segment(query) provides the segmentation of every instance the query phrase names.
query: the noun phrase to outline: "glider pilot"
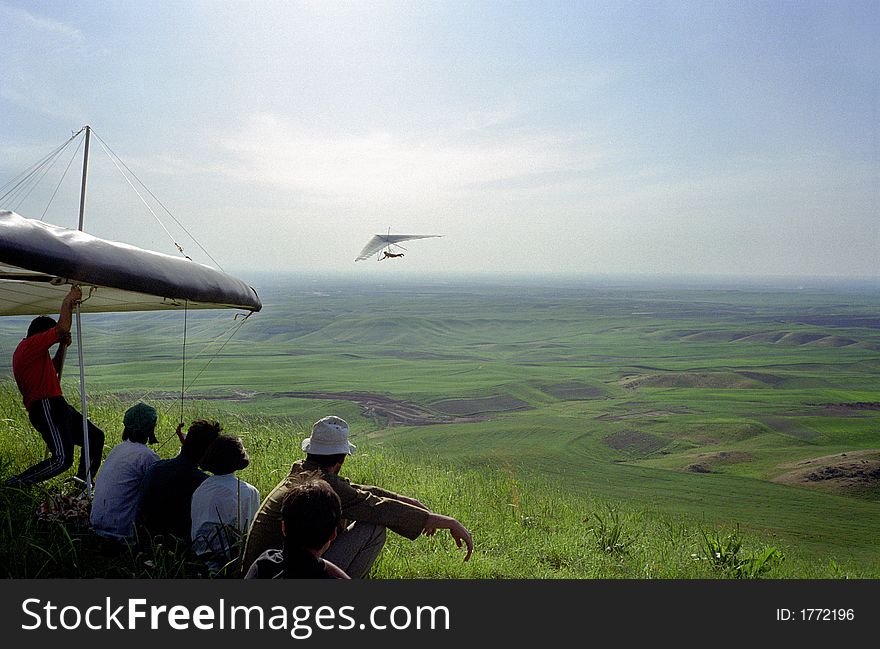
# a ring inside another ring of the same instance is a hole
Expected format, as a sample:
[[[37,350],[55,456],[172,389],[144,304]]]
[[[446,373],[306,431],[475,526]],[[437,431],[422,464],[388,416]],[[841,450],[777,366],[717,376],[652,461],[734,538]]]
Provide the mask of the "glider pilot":
[[[47,480],[65,471],[72,465],[74,445],[83,446],[83,430],[81,413],[67,403],[62,393],[60,378],[66,347],[71,344],[72,309],[82,298],[81,288],[74,286],[63,300],[58,321],[48,316],[39,316],[30,323],[26,336],[17,347],[13,355],[12,365],[13,373],[32,425],[42,435],[51,456],[6,481],[6,486],[24,486]],[[90,471],[93,479],[98,470],[103,456],[104,432],[89,421]],[[81,456],[78,477],[85,480],[84,451]],[[49,353],[50,348],[58,343],[58,348],[53,359]]]
[[[382,256],[378,257],[378,262],[388,258],[399,258],[404,256],[404,253],[393,253],[388,250],[382,252]]]

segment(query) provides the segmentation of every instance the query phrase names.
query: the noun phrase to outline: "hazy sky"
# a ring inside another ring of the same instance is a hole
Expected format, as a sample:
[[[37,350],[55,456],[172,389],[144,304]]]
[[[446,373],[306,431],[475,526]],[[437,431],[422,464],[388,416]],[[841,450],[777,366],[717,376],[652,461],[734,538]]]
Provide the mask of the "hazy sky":
[[[258,269],[358,271],[369,277],[445,271],[880,276],[880,137],[880,2],[384,2],[0,1],[0,185],[43,156],[87,122],[228,272]],[[174,254],[168,239],[93,140],[86,229],[98,235]],[[444,238],[412,242],[403,261],[352,262],[368,238],[391,227],[394,232],[444,234]],[[78,159],[45,219],[76,227]],[[43,182],[47,188],[16,208],[24,215],[39,218],[73,150]],[[189,255],[205,261],[195,244],[180,238]]]

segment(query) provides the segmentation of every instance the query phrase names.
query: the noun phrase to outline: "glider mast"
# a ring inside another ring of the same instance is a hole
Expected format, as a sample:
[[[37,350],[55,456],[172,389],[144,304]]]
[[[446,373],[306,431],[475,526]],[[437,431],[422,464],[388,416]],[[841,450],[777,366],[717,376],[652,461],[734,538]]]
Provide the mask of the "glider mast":
[[[84,213],[87,177],[88,164],[91,127],[88,125],[84,126],[85,131],[84,152],[83,163],[79,216],[79,222],[78,227],[79,231],[83,231],[84,221]]]
[[[79,361],[81,405],[83,436],[83,447],[87,498],[91,501],[92,495],[92,483],[86,397],[83,351],[81,329],[81,310],[80,303],[77,303],[75,313]],[[83,232],[87,176],[91,127],[86,125],[82,176],[78,230]]]

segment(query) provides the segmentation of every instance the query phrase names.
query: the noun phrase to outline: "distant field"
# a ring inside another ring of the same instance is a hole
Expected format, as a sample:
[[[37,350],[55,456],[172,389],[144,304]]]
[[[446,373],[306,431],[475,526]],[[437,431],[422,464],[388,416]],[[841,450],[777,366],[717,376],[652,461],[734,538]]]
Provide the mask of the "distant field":
[[[202,408],[301,428],[324,414],[335,413],[350,419],[357,438],[432,465],[491,470],[554,484],[576,497],[596,498],[717,525],[735,525],[785,542],[807,557],[835,557],[858,564],[869,574],[880,575],[875,542],[880,536],[880,294],[867,288],[802,290],[612,287],[560,283],[554,287],[439,283],[380,287],[330,281],[306,285],[293,281],[259,286],[266,307],[227,341],[235,322],[224,312],[189,313],[187,324],[186,372],[182,375],[183,314],[143,314],[84,317],[89,394],[169,399],[169,417],[179,416],[181,383]],[[0,364],[7,363],[25,322],[0,321]],[[76,377],[75,350],[71,350],[67,377]]]

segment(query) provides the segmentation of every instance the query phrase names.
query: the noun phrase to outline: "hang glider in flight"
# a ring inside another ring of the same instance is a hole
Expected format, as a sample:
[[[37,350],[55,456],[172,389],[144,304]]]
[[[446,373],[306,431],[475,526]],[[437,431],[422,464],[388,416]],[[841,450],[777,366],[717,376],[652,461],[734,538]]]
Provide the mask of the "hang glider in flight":
[[[377,234],[367,243],[355,260],[356,261],[364,260],[377,253],[377,260],[380,261],[390,258],[399,258],[405,255],[401,252],[396,252],[396,250],[407,250],[403,246],[399,245],[400,242],[405,241],[428,238],[437,238],[443,235],[408,235],[392,234]]]

